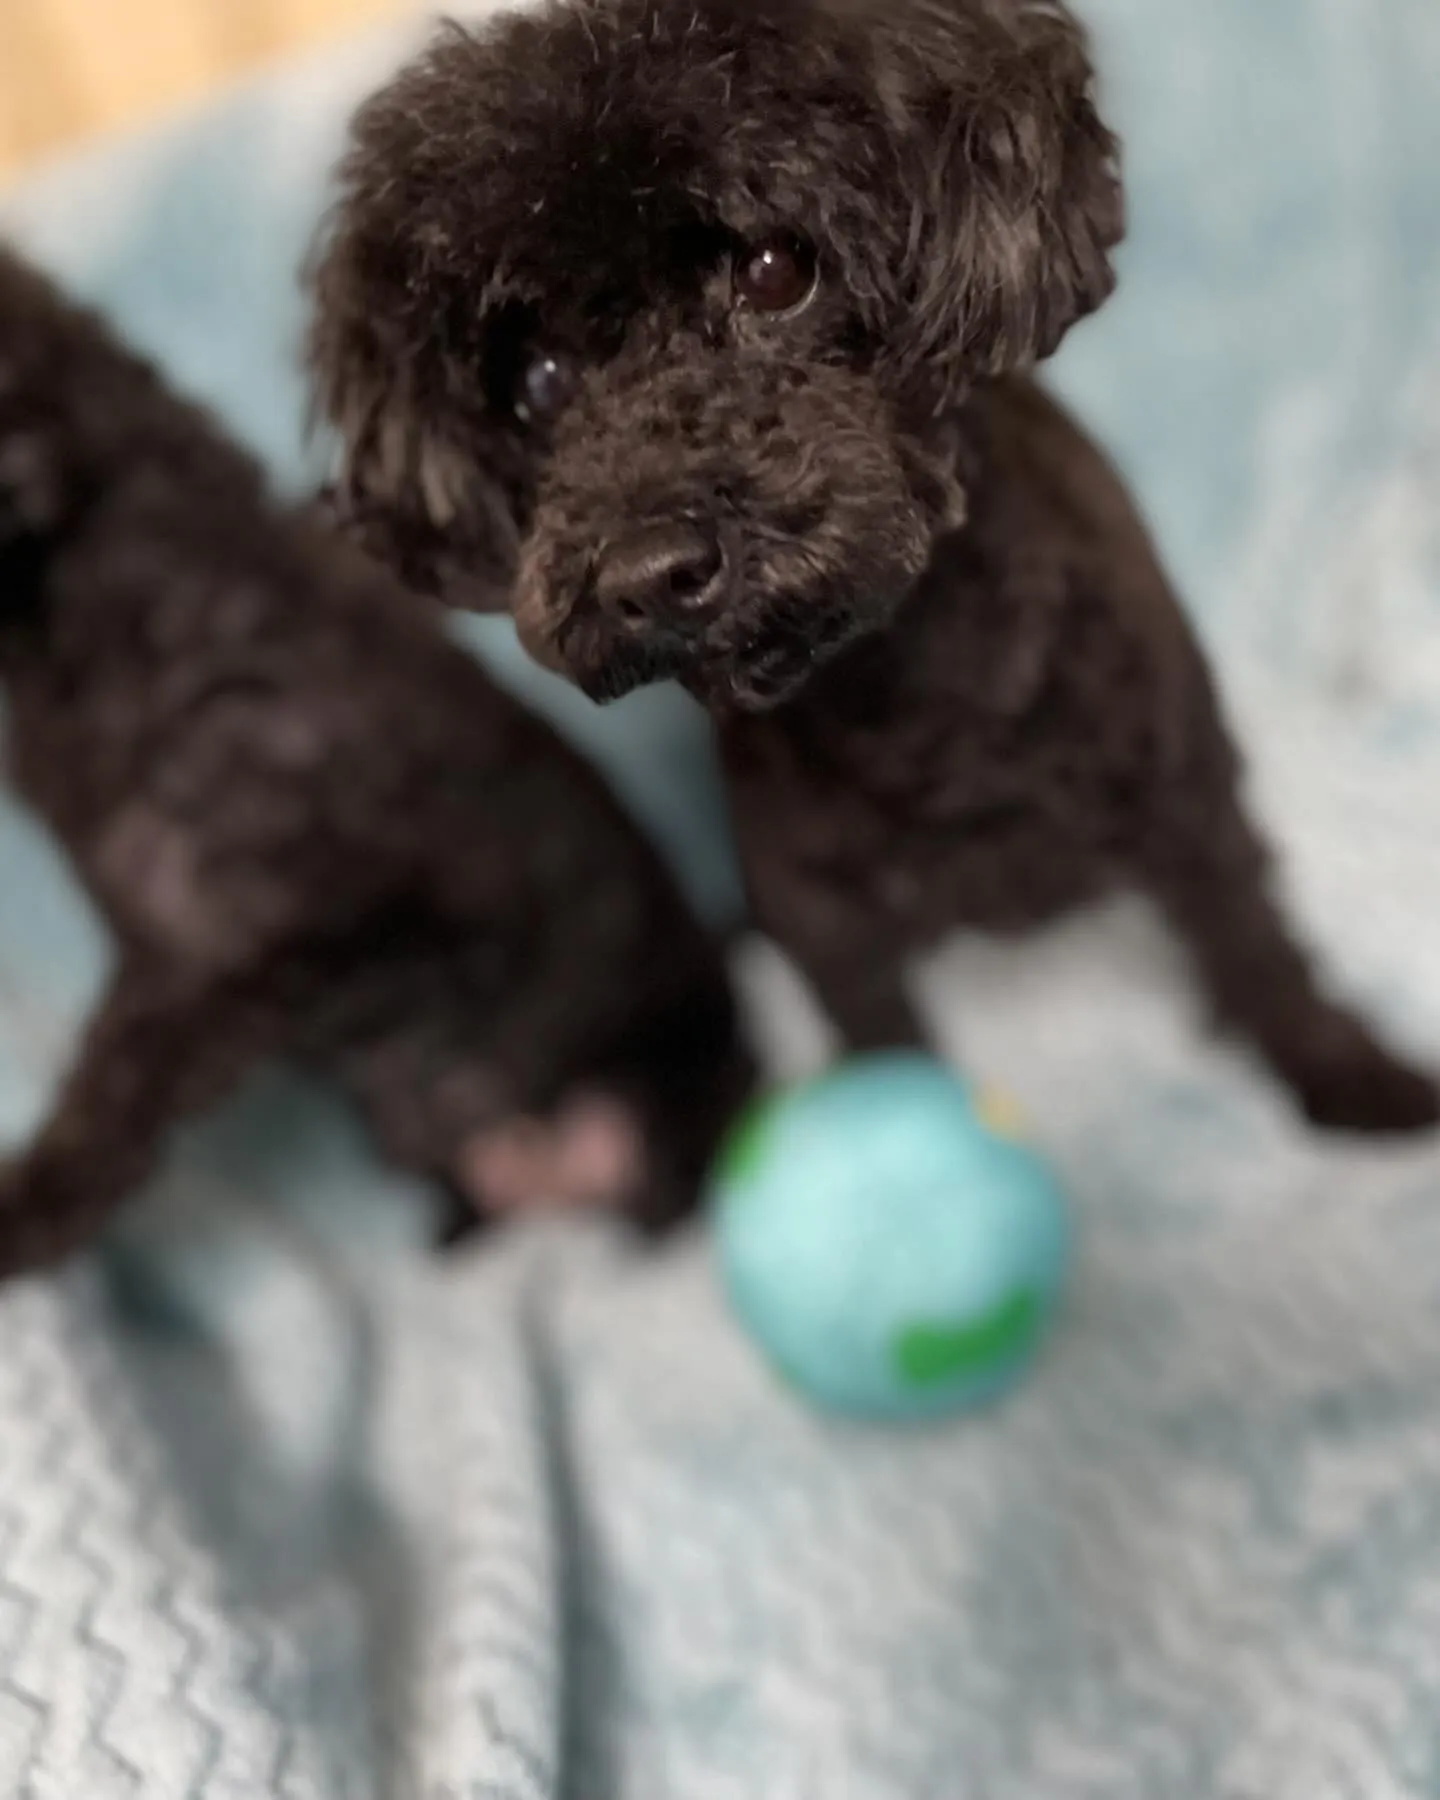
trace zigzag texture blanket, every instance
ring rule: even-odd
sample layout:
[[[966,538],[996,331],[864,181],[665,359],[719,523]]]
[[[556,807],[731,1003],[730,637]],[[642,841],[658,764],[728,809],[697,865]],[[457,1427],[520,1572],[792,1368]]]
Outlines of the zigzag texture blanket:
[[[68,1800],[1402,1800],[1440,1796],[1440,1146],[1382,1153],[1307,1140],[1254,1070],[1199,1035],[1173,957],[1146,918],[1120,908],[1009,955],[971,945],[939,960],[926,989],[938,1020],[972,1065],[1017,1093],[1073,1191],[1084,1237],[1074,1301],[1046,1366],[994,1417],[898,1437],[821,1423],[772,1388],[725,1321],[699,1238],[652,1262],[585,1230],[517,1237],[443,1270],[419,1254],[416,1197],[375,1169],[327,1099],[269,1078],[189,1140],[106,1258],[0,1296],[0,1797]],[[1120,300],[1067,350],[1057,377],[1134,473],[1228,678],[1302,915],[1342,981],[1440,1058],[1440,13],[1431,0],[1091,0],[1136,200]],[[54,172],[8,199],[9,224],[298,479],[294,267],[347,109],[404,47],[385,39],[246,91],[208,115]],[[0,1135],[17,1139],[35,1118],[104,961],[105,946],[36,827],[0,799]],[[488,653],[591,747],[717,911],[734,895],[703,733],[673,695],[598,715],[528,673],[500,634]],[[811,1025],[776,969],[750,962],[777,1060],[813,1055]]]

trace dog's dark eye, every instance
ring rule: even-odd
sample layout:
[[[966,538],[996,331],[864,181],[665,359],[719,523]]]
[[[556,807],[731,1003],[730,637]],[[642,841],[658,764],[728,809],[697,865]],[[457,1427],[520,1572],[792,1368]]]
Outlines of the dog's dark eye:
[[[554,350],[540,349],[530,356],[521,373],[514,401],[514,412],[524,423],[541,425],[552,422],[561,414],[574,396],[578,385],[577,371],[571,359]]]
[[[814,295],[818,277],[818,259],[814,248],[803,240],[790,235],[777,235],[746,248],[740,253],[735,266],[735,290],[738,298],[756,313],[775,315],[797,311]]]

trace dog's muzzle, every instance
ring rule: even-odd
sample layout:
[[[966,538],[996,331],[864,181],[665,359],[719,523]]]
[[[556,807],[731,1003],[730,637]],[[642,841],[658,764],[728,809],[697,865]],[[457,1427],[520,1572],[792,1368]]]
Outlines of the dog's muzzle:
[[[685,638],[704,633],[725,606],[731,591],[730,559],[720,533],[709,526],[687,521],[645,526],[605,545],[596,556],[591,579],[592,601],[613,632],[637,636],[656,634]]]
[[[649,523],[609,540],[594,553],[579,603],[572,611],[562,640],[573,672],[592,699],[611,700],[652,681],[689,678],[714,656],[713,638],[722,628],[734,594],[734,559],[719,530],[694,520]]]

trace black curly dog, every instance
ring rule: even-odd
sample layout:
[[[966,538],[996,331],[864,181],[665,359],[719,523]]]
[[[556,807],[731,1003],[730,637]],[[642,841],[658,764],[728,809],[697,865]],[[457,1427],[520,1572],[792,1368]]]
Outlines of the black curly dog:
[[[304,517],[273,504],[256,465],[32,270],[0,250],[0,651],[11,775],[63,842],[118,939],[117,968],[53,1113],[28,1151],[0,1171],[0,1273],[47,1263],[80,1245],[154,1165],[171,1122],[221,1096],[260,1055],[290,1056],[340,1079],[392,1159],[441,1182],[482,1213],[555,1197],[628,1205],[644,1224],[663,1224],[690,1206],[716,1139],[750,1080],[722,960],[638,832],[585,763],[507,696],[391,581]]]
[[[1325,998],[1271,897],[1267,855],[1239,800],[1240,772],[1207,669],[1131,501],[1103,458],[1028,375],[1108,293],[1124,216],[1115,142],[1095,110],[1085,38],[1059,0],[553,0],[474,33],[452,28],[360,112],[316,268],[312,358],[320,411],[344,440],[338,507],[365,544],[460,605],[511,607],[531,652],[601,700],[661,676],[681,679],[715,713],[756,917],[801,963],[853,1046],[911,1043],[921,1035],[901,981],[906,958],[958,925],[1011,932],[1124,884],[1152,894],[1186,942],[1221,1021],[1250,1040],[1320,1125],[1380,1131],[1427,1127],[1440,1113],[1436,1082],[1390,1055],[1354,1015]]]

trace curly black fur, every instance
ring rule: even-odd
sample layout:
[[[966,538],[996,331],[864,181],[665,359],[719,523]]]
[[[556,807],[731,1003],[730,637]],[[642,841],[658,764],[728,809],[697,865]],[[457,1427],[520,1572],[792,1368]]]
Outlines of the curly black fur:
[[[919,1033],[899,982],[904,957],[959,923],[1010,931],[1123,883],[1154,894],[1188,941],[1220,1015],[1254,1042],[1322,1123],[1375,1129],[1428,1125],[1440,1109],[1435,1083],[1392,1059],[1354,1018],[1324,1000],[1268,896],[1265,856],[1240,807],[1237,764],[1201,655],[1124,489],[1090,444],[1032,384],[1028,371],[1109,294],[1123,215],[1115,142],[1097,114],[1084,36],[1060,0],[552,0],[475,33],[451,29],[360,112],[316,266],[312,357],[319,408],[344,440],[338,504],[370,546],[461,605],[511,605],[531,652],[602,700],[657,676],[676,675],[715,710],[757,915],[807,968],[854,1044],[910,1041]],[[776,248],[815,283],[782,311],[757,305],[748,272]]]
[[[495,686],[387,577],[269,498],[254,464],[37,274],[0,250],[0,647],[12,777],[64,843],[118,939],[118,966],[54,1112],[27,1153],[0,1171],[0,1272],[52,1259],[81,1242],[152,1166],[173,1119],[220,1096],[260,1054],[288,1055],[340,1079],[394,1160],[447,1183],[473,1136],[516,1115],[544,1114],[574,1090],[599,1089],[636,1108],[649,1146],[649,1178],[634,1204],[643,1221],[660,1223],[689,1206],[717,1135],[749,1081],[722,962],[647,845],[585,763]]]

